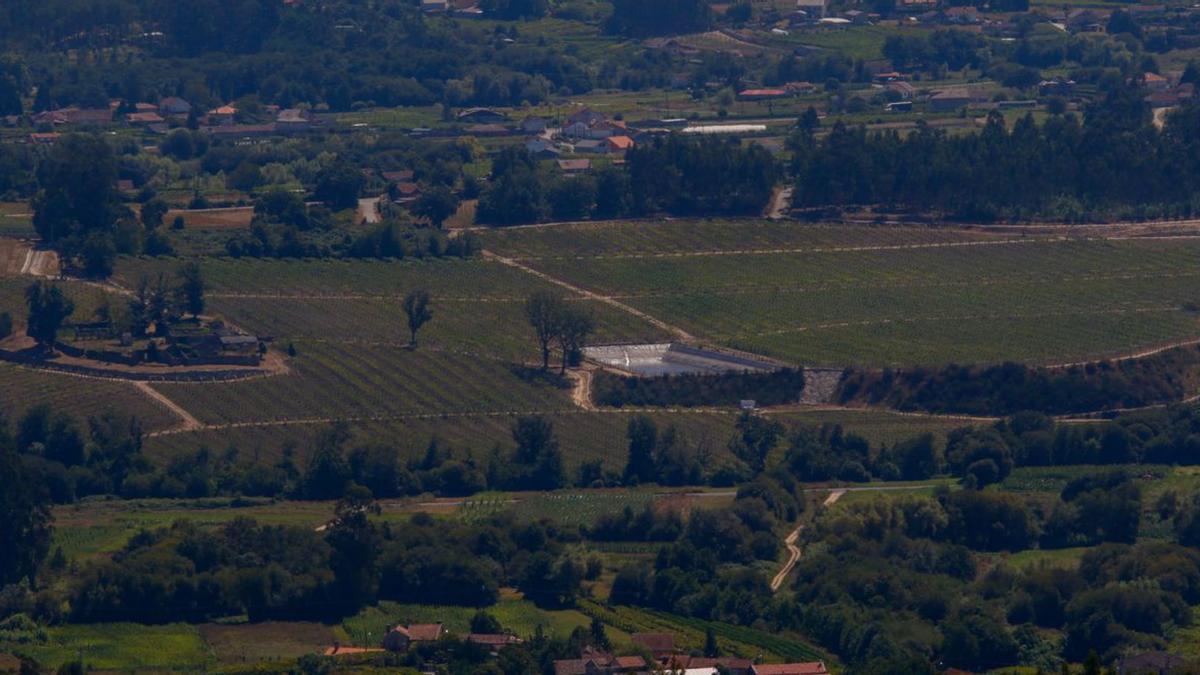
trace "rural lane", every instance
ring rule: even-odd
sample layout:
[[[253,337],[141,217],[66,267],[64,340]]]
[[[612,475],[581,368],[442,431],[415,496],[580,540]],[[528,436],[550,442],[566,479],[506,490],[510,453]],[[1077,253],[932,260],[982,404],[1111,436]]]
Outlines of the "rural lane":
[[[777,592],[786,578],[794,568],[801,556],[801,550],[796,543],[805,526],[801,524],[784,539],[785,545],[789,552],[789,558],[781,570],[772,580],[770,585],[772,592]],[[822,503],[822,508],[832,507],[849,489],[834,489]]]

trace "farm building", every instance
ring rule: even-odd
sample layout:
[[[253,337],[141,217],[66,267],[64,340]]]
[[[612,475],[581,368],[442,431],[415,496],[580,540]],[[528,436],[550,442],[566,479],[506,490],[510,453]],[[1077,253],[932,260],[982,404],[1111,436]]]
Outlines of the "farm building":
[[[627,371],[636,375],[646,377],[680,374],[714,374],[730,372],[770,372],[779,370],[779,366],[773,363],[744,356],[693,347],[677,343],[660,343],[635,345],[610,345],[585,347],[583,351],[584,357],[601,364]]]
[[[443,630],[442,624],[438,624],[411,624],[407,626],[396,626],[391,628],[383,640],[382,646],[388,651],[397,652],[406,651],[413,642],[432,642],[442,638]]]
[[[591,160],[587,159],[564,159],[557,161],[557,165],[562,172],[567,175],[578,175],[586,173],[591,170]]]
[[[477,124],[498,124],[506,120],[506,116],[502,113],[489,108],[469,108],[459,112],[456,117],[459,122]]]

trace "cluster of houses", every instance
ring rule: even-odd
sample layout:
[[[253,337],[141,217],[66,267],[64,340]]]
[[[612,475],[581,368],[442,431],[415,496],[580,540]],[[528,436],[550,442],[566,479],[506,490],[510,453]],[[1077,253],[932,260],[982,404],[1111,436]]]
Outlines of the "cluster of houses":
[[[105,108],[83,108],[72,106],[35,113],[28,118],[31,124],[42,129],[49,127],[53,129],[87,126],[105,126],[124,125],[145,129],[153,133],[164,134],[171,128],[181,126],[194,117],[199,129],[216,136],[247,138],[306,132],[321,123],[309,111],[300,109],[283,109],[274,105],[263,106],[254,117],[273,121],[254,123],[239,123],[239,109],[231,104],[219,106],[201,114],[194,114],[192,104],[179,97],[171,96],[154,103],[141,102],[129,105],[117,100],[111,101]],[[29,141],[36,144],[54,143],[60,135],[57,131],[41,131],[30,134]],[[8,126],[17,126],[22,121],[19,117],[4,119]]]
[[[270,339],[247,334],[232,328],[220,321],[202,322],[160,322],[155,326],[153,339],[136,347],[134,336],[129,331],[121,332],[109,321],[74,323],[66,327],[73,332],[74,341],[57,343],[57,348],[68,355],[100,361],[130,365],[157,363],[174,366],[224,365],[255,366],[261,363],[264,343]]]
[[[586,158],[566,159],[564,155],[603,155],[619,158],[636,145],[639,138],[656,130],[630,128],[623,120],[613,119],[585,107],[570,113],[562,122],[546,117],[530,115],[514,125],[503,112],[488,108],[468,108],[459,112],[455,117],[463,134],[478,137],[525,136],[524,147],[534,158],[556,160],[565,174],[583,174],[591,170],[591,160]]]

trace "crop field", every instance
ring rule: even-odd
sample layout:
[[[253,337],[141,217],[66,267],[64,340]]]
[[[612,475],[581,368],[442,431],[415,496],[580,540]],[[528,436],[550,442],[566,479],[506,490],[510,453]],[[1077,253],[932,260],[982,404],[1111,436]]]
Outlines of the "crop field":
[[[1200,244],[1191,240],[1054,240],[1027,238],[965,242],[895,244],[896,231],[879,230],[884,243],[831,246],[823,234],[820,243],[805,245],[801,233],[784,252],[746,252],[742,249],[667,256],[635,251],[635,242],[623,253],[581,255],[573,258],[535,257],[525,262],[546,274],[615,298],[705,340],[806,364],[888,366],[1014,360],[1045,364],[1106,357],[1200,335],[1200,316],[1186,308],[1196,301]]]
[[[201,639],[220,666],[295,658],[324,649],[335,641],[334,628],[319,623],[301,622],[266,622],[255,624],[203,624],[198,627]]]
[[[318,298],[273,298],[228,296],[211,299],[212,310],[242,328],[260,335],[272,335],[285,349],[287,341],[314,343],[375,344],[399,347],[407,345],[409,336],[402,307],[403,297]],[[435,289],[432,294],[434,318],[419,334],[420,347],[509,359],[518,362],[534,362],[539,358],[533,336],[524,314],[524,298],[441,298]],[[636,317],[597,301],[579,300],[577,306],[584,307],[595,319],[597,330],[593,339],[599,342],[652,341],[665,338],[666,334]]]
[[[618,513],[627,508],[640,510],[654,501],[654,495],[652,491],[622,490],[613,492],[587,493],[557,492],[520,501],[511,510],[517,518],[532,519],[547,517],[568,527],[593,525],[602,515],[613,513]]]
[[[529,412],[569,410],[573,404],[558,384],[528,375],[507,363],[471,355],[373,346],[297,342],[300,354],[291,363],[293,374],[220,384],[158,384],[154,386],[208,425],[321,418],[354,420],[424,414]]]
[[[435,259],[431,260],[354,260],[244,259],[218,258],[199,261],[209,292],[215,298],[229,295],[302,297],[325,296],[401,296],[416,288],[426,287],[446,297],[521,298],[541,285],[533,277],[486,260]],[[171,275],[183,265],[183,260],[168,258],[136,258],[120,259],[114,280],[125,287],[134,288],[142,275],[153,278],[159,271]]]
[[[170,210],[164,218],[164,222],[169,225],[173,223],[176,217],[182,217],[186,228],[193,229],[245,229],[249,227],[254,214],[253,207],[239,207],[235,208],[204,209],[200,210]]]

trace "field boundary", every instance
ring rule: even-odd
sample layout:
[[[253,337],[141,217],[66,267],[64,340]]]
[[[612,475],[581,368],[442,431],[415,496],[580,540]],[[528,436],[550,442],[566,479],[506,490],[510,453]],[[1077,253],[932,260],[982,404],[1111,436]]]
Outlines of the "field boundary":
[[[590,291],[523,264],[514,259],[502,256],[485,250],[481,254],[487,258],[535,276],[585,298],[599,301],[644,320],[662,330],[672,333],[679,339],[685,341],[695,341],[695,337],[681,328],[667,323],[631,306],[621,302],[609,296]]]

